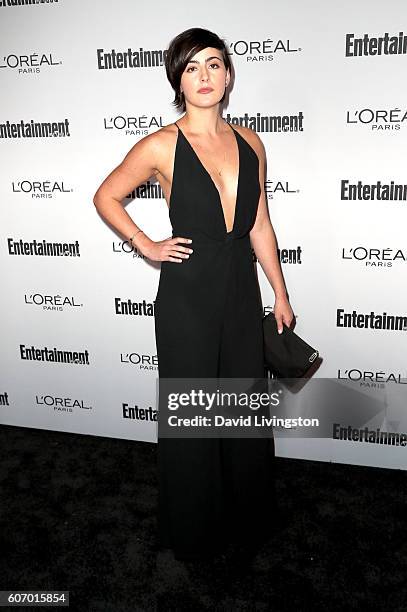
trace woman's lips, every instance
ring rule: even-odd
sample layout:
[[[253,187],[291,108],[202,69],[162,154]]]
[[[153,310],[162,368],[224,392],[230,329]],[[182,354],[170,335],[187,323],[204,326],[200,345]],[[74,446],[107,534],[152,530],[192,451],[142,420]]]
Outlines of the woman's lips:
[[[199,90],[198,89],[198,93],[209,93],[213,91],[213,89],[211,88],[203,88]]]

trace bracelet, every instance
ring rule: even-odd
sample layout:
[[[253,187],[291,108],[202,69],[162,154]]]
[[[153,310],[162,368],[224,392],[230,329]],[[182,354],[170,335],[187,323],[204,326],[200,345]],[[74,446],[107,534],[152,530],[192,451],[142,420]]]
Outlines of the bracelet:
[[[133,244],[133,242],[132,242],[134,237],[140,232],[141,232],[145,233],[143,231],[139,229],[137,232],[130,237],[129,241]]]

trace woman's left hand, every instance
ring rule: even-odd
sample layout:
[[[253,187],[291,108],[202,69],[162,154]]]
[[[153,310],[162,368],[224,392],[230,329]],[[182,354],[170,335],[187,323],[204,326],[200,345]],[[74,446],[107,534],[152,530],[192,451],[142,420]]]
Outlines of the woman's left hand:
[[[278,333],[282,333],[283,329],[283,323],[288,327],[290,326],[294,318],[294,314],[287,298],[285,297],[278,297],[275,301],[273,312],[277,323]]]

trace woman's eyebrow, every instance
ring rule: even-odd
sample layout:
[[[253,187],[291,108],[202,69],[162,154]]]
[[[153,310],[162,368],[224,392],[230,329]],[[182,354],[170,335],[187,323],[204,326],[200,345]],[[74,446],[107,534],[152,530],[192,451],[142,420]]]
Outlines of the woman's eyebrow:
[[[216,56],[211,56],[205,59],[205,63],[213,59],[217,59],[221,61],[222,61],[221,58],[220,58]],[[199,63],[199,61],[197,60],[191,60],[187,63]]]

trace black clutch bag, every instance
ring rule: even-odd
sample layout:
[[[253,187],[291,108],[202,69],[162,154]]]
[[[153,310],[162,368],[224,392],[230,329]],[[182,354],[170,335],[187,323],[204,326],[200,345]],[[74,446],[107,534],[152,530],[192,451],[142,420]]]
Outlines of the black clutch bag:
[[[283,323],[283,332],[279,334],[275,317],[273,312],[271,312],[263,318],[263,327],[264,355],[265,365],[276,378],[301,378],[312,365],[320,353],[308,344],[291,329]]]

